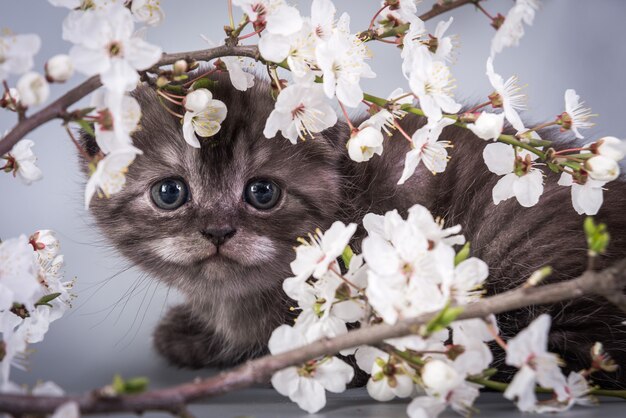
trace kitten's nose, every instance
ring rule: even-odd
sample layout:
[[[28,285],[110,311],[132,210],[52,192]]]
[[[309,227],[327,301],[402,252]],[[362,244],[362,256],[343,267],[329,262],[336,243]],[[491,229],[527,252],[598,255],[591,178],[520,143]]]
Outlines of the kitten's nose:
[[[215,245],[218,246],[223,244],[229,239],[236,234],[236,229],[228,227],[226,228],[212,228],[206,229],[201,231],[202,235],[209,240]]]

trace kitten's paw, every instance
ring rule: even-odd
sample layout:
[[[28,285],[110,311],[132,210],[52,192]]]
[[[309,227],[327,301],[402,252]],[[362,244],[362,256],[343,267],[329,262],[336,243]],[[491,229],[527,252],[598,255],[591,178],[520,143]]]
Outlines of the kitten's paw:
[[[156,350],[172,364],[182,368],[190,368],[194,369],[218,365],[220,362],[215,353],[221,351],[219,341],[198,318],[197,319],[185,305],[179,305],[172,308],[165,317],[158,325],[153,334],[153,342]]]

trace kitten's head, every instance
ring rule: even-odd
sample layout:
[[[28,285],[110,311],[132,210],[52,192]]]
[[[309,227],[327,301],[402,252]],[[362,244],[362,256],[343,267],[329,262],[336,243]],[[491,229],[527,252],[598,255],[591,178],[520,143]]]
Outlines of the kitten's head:
[[[142,106],[141,129],[133,135],[134,144],[143,151],[129,168],[125,188],[109,198],[93,198],[91,209],[102,231],[124,255],[150,273],[188,293],[200,292],[204,289],[222,289],[243,294],[277,286],[289,273],[289,263],[294,257],[295,239],[319,228],[327,228],[340,209],[341,197],[338,151],[332,141],[323,136],[293,145],[281,135],[268,140],[262,133],[267,118],[274,105],[266,82],[257,79],[255,87],[243,93],[233,89],[227,76],[219,76],[212,95],[226,104],[229,112],[218,134],[202,141],[201,149],[193,148],[184,141],[180,121],[162,108],[153,89],[141,87],[134,94]],[[87,148],[94,152],[92,139]]]

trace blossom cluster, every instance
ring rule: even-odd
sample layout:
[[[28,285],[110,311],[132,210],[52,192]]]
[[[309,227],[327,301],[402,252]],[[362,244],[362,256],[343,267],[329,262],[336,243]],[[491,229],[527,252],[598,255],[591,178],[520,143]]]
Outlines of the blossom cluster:
[[[120,190],[125,182],[124,172],[141,151],[132,145],[131,134],[139,122],[140,110],[135,100],[127,96],[126,92],[135,89],[140,79],[138,71],[145,70],[157,63],[162,53],[161,48],[144,41],[144,30],[135,31],[135,21],[150,26],[158,25],[164,17],[158,1],[154,0],[125,1],[119,0],[49,0],[52,5],[71,9],[63,24],[63,39],[73,44],[68,54],[55,55],[46,61],[44,75],[31,70],[34,56],[40,48],[41,40],[36,34],[0,36],[0,54],[3,58],[0,67],[0,81],[4,81],[10,73],[21,75],[14,88],[10,88],[3,98],[3,107],[22,113],[31,107],[43,104],[49,97],[49,83],[62,83],[71,79],[75,71],[88,76],[99,75],[104,89],[98,90],[91,101],[97,113],[83,115],[75,120],[85,129],[91,131],[90,125],[94,126],[93,132],[101,152],[88,161],[91,174],[85,193],[86,207],[95,192],[107,196]],[[42,177],[41,172],[34,164],[35,158],[31,151],[32,141],[22,139],[4,158],[8,160],[3,169],[18,175],[27,184]]]
[[[42,341],[51,323],[62,317],[71,306],[73,281],[64,281],[63,272],[64,258],[59,252],[60,246],[55,233],[50,230],[38,230],[29,237],[23,235],[0,242],[0,333],[2,337],[0,344],[0,392],[24,392],[21,387],[10,381],[11,367],[23,368],[25,364],[28,344],[33,344]]]
[[[464,305],[478,300],[482,295],[481,287],[488,275],[488,267],[482,260],[470,256],[466,246],[455,252],[455,247],[466,243],[459,226],[444,227],[443,220],[434,218],[426,208],[416,205],[409,209],[406,220],[396,210],[380,215],[368,213],[362,222],[367,235],[362,242],[362,254],[355,254],[349,245],[358,225],[336,222],[325,232],[319,231],[302,240],[291,267],[294,276],[283,281],[283,290],[297,305],[294,309],[298,314],[293,325],[282,325],[274,330],[268,345],[273,355],[325,338],[330,338],[347,333],[349,324],[360,323],[361,327],[382,322],[389,324],[428,313],[437,313],[428,325],[404,337],[389,339],[377,347],[361,346],[341,351],[344,356],[353,355],[359,368],[370,375],[366,391],[377,401],[388,401],[394,398],[413,398],[406,408],[409,417],[435,417],[449,407],[462,415],[469,414],[483,384],[488,381],[493,355],[487,343],[496,340],[506,351],[506,363],[519,369],[504,395],[515,402],[521,411],[551,412],[569,409],[575,404],[590,404],[593,400],[587,378],[589,371],[564,376],[558,356],[547,351],[547,338],[551,321],[549,315],[542,315],[505,344],[499,335],[495,317],[455,320]],[[342,392],[354,376],[354,370],[339,357],[325,356],[276,372],[272,378],[273,387],[309,413],[317,412],[326,405],[325,391]],[[553,398],[539,401],[535,394],[537,387],[552,391]],[[599,346],[590,363],[596,364],[603,355]]]

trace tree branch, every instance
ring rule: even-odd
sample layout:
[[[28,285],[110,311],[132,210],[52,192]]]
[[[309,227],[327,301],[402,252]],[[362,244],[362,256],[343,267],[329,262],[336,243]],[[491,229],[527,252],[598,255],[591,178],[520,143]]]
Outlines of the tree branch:
[[[20,120],[14,127],[0,142],[0,156],[9,152],[14,145],[32,131],[38,127],[56,118],[67,118],[67,108],[74,104],[101,86],[100,76],[93,76],[82,83],[39,111],[30,116]],[[170,65],[179,60],[183,59],[199,61],[206,61],[225,56],[240,56],[252,58],[257,61],[261,59],[257,46],[239,46],[223,45],[218,47],[202,50],[168,54],[163,54],[162,58],[153,68]],[[466,4],[475,3],[483,0],[456,0],[444,5],[434,4],[431,10],[421,15],[420,19],[425,21]]]
[[[344,349],[364,345],[372,345],[386,339],[399,337],[416,332],[420,326],[429,322],[437,313],[431,313],[400,321],[394,325],[381,324],[355,330],[332,339],[323,339],[297,349],[277,355],[264,357],[249,361],[243,365],[212,377],[164,389],[155,390],[136,395],[119,396],[112,398],[103,397],[96,391],[77,396],[47,397],[20,395],[0,395],[0,410],[17,415],[33,413],[49,413],[64,402],[73,401],[79,403],[82,414],[121,412],[125,411],[140,412],[151,410],[172,411],[181,409],[187,404],[196,400],[215,396],[250,386],[255,383],[265,382],[276,371],[325,355],[332,355]],[[466,306],[457,319],[480,318],[533,305],[556,303],[584,296],[597,295],[605,297],[622,292],[626,282],[626,258],[611,267],[599,272],[588,271],[576,279],[537,287],[520,288],[487,298]]]
[[[74,104],[101,86],[100,76],[93,76],[82,83],[36,113],[18,122],[10,132],[0,142],[0,156],[6,154],[21,139],[36,128],[56,118],[64,118],[68,116],[67,109]],[[257,46],[223,46],[202,50],[169,54],[164,54],[155,67],[169,65],[181,59],[200,61],[206,61],[225,56],[239,56],[248,57],[258,60],[260,57]]]

